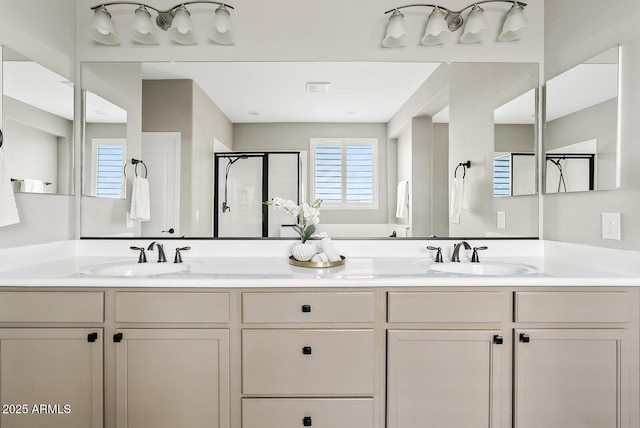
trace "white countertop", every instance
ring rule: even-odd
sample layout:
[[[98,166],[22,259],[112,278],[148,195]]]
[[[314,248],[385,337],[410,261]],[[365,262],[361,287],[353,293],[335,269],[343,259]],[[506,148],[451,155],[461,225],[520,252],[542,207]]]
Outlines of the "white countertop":
[[[431,252],[426,250],[426,245],[442,246],[446,261],[452,242],[408,240],[404,241],[370,240],[336,241],[335,245],[346,258],[345,266],[318,269],[293,266],[288,263],[288,251],[291,241],[164,241],[169,264],[173,258],[172,244],[192,246],[192,251],[183,253],[187,272],[142,276],[101,276],[85,274],[86,268],[101,263],[120,262],[135,263],[137,254],[129,249],[129,245],[145,245],[147,240],[81,240],[27,247],[0,250],[0,282],[0,286],[52,287],[295,287],[482,286],[640,286],[640,253],[533,240],[509,240],[470,242],[472,246],[489,245],[490,249],[480,254],[482,262],[526,265],[535,272],[509,276],[491,276],[437,272],[430,269],[433,263]],[[156,254],[148,251],[149,264],[155,263]],[[471,263],[465,259],[460,263]]]

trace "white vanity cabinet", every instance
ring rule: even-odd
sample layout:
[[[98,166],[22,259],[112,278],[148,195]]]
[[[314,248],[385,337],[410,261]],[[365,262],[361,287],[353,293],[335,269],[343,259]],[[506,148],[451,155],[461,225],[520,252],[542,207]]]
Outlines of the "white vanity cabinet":
[[[388,321],[387,344],[388,350],[387,373],[387,424],[389,428],[437,427],[446,428],[469,427],[508,427],[508,402],[505,398],[508,391],[508,363],[510,338],[505,336],[502,331],[506,296],[501,291],[462,291],[458,292],[438,291],[388,292]]]
[[[528,291],[515,293],[514,366],[514,428],[529,428],[561,426],[568,428],[609,428],[630,427],[630,406],[635,406],[635,415],[639,404],[630,402],[631,395],[637,397],[638,385],[630,383],[630,372],[635,374],[631,377],[637,380],[637,305],[637,291]],[[631,360],[631,335],[635,335],[636,358]]]
[[[294,428],[303,427],[328,428],[366,428],[379,426],[376,411],[379,407],[381,370],[379,354],[382,350],[377,343],[374,327],[376,318],[376,293],[372,291],[356,292],[311,291],[307,292],[242,292],[242,428]]]

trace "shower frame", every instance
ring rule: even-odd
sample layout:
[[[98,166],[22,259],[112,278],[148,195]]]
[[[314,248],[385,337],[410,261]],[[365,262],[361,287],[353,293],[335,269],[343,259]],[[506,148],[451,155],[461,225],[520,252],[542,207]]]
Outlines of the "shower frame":
[[[269,161],[270,155],[277,155],[282,154],[297,155],[297,196],[296,203],[300,205],[301,191],[301,151],[264,151],[258,152],[248,151],[246,152],[227,152],[214,154],[214,197],[213,210],[214,214],[213,235],[214,238],[219,238],[219,215],[221,200],[219,193],[220,187],[223,183],[220,183],[219,172],[227,166],[221,164],[224,159],[233,158],[237,158],[241,156],[251,158],[262,158],[262,201],[268,200],[269,188],[268,190],[269,176]],[[262,203],[262,220],[261,237],[268,237],[269,227],[269,221],[268,206]]]

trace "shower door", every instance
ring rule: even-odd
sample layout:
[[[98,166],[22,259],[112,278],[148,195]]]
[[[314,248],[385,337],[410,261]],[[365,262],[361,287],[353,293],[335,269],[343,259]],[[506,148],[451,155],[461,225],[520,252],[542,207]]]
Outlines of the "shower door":
[[[214,236],[221,237],[263,237],[263,201],[267,199],[263,192],[263,184],[264,154],[248,154],[242,156],[216,157],[217,166],[216,195],[215,200],[217,221],[214,228]]]
[[[289,232],[295,220],[289,213],[268,207],[262,203],[274,197],[290,199],[296,203],[300,203],[303,178],[303,165],[300,152],[228,152],[215,155],[214,212],[214,237],[252,238],[259,237],[280,237],[282,230]]]

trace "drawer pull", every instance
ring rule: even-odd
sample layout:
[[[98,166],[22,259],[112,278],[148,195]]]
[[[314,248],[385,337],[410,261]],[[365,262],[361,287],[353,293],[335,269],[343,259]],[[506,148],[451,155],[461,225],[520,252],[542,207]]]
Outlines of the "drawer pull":
[[[311,355],[312,353],[312,348],[310,346],[306,346],[302,348],[302,353],[305,355]]]
[[[121,342],[123,338],[123,334],[121,333],[117,333],[113,335],[113,342],[116,343],[117,343]]]
[[[303,417],[303,426],[308,427],[312,426],[312,418],[308,416],[304,416],[306,417]]]
[[[504,343],[504,341],[503,336],[499,335],[494,335],[493,338],[493,343],[496,344],[500,345]]]
[[[302,305],[302,309],[301,307],[303,313],[307,313],[311,312],[311,306],[309,305]]]
[[[519,337],[519,341],[523,343],[528,343],[530,342],[530,338],[528,334],[522,333],[520,333]]]
[[[87,337],[88,342],[92,343],[97,341],[98,337],[98,333],[96,332],[92,332],[94,333],[89,333]]]

